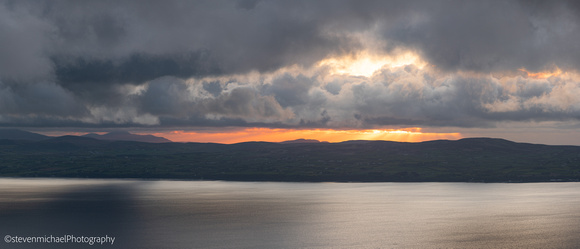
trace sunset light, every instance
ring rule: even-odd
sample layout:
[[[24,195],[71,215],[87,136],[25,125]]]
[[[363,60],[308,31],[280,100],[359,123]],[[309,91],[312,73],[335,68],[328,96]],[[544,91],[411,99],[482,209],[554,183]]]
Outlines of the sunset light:
[[[536,79],[545,79],[554,76],[558,76],[562,74],[563,72],[560,68],[556,67],[555,69],[548,71],[533,72],[529,71],[524,68],[520,68],[519,71],[523,72],[526,77],[528,77]]]
[[[352,56],[347,56],[335,58],[335,57],[320,61],[318,66],[329,66],[331,69],[333,74],[370,77],[375,72],[386,66],[392,68],[413,64],[421,68],[426,64],[415,54],[410,52],[403,53],[399,55],[382,55],[384,56],[375,55],[370,52],[362,52]]]
[[[453,140],[462,138],[461,133],[423,133],[420,128],[390,129],[347,130],[318,129],[306,130],[282,129],[256,128],[246,128],[246,129],[222,132],[197,132],[175,131],[164,133],[154,133],[153,135],[167,138],[175,142],[200,142],[223,143],[228,144],[251,141],[278,142],[300,139],[312,139],[331,143],[353,140],[383,140],[403,142],[417,142],[441,139],[448,139]]]
[[[404,141],[459,137],[459,130],[462,137],[471,137],[471,129],[480,129],[475,135],[483,137],[497,137],[525,142],[554,143],[580,145],[580,137],[557,135],[574,133],[580,125],[580,57],[576,42],[580,30],[574,1],[545,1],[546,5],[519,1],[462,1],[459,9],[456,2],[440,1],[357,1],[356,6],[350,1],[220,1],[202,5],[195,1],[160,1],[143,7],[140,1],[97,1],[89,4],[84,1],[45,3],[0,0],[0,56],[0,127],[27,129],[50,135],[98,133],[103,134],[120,130],[145,134],[153,133],[177,141],[199,141],[233,143],[244,141],[278,141],[309,138],[333,142],[357,139],[378,139]],[[534,136],[504,131],[503,125],[516,128]],[[407,128],[421,125],[430,132]]]
[[[580,0],[525,1],[519,0],[482,1],[416,0],[306,1],[263,0],[76,1],[0,0],[0,228],[6,240],[0,248],[78,247],[82,244],[129,248],[580,248],[580,49]]]

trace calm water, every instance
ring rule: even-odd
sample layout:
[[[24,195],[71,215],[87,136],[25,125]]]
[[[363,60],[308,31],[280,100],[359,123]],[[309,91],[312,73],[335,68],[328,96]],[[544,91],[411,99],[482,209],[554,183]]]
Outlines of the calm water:
[[[102,245],[68,244],[9,244],[0,241],[0,248],[325,248],[580,248],[580,183],[487,184],[465,183],[277,183],[190,181],[67,180],[61,179],[0,179],[0,235],[23,236],[65,235],[70,234],[81,236],[115,236],[115,243]]]

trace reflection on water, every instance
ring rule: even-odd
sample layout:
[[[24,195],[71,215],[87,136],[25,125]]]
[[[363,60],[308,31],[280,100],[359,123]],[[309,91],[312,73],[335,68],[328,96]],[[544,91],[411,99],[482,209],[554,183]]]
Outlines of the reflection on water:
[[[0,179],[0,235],[34,236],[71,234],[89,236],[116,236],[115,245],[43,244],[8,244],[0,241],[0,248],[77,248],[81,247],[132,248],[550,248],[580,248],[580,183],[490,184],[462,183],[266,183],[244,182],[193,181],[66,180],[62,179]]]

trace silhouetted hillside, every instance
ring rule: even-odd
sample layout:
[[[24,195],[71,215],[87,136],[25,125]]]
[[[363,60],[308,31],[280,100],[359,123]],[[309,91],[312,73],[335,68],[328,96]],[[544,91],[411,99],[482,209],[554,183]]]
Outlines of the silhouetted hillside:
[[[300,143],[298,144],[307,143],[329,143],[327,142],[322,142],[318,140],[312,139],[297,139],[295,140],[291,140],[280,142],[282,144],[293,144]]]
[[[151,135],[142,135],[132,134],[128,132],[122,131],[117,131],[101,135],[92,133],[84,135],[84,137],[88,137],[103,140],[127,141],[147,142],[150,143],[167,143],[172,141],[165,138]]]
[[[383,141],[354,141],[339,143],[281,143],[251,142],[227,145],[207,143],[152,143],[99,140],[83,137],[66,136],[35,142],[12,142],[0,143],[0,157],[2,161],[0,176],[31,177],[35,176],[121,178],[164,178],[263,181],[462,181],[500,182],[575,181],[580,178],[580,146],[552,146],[535,144],[517,143],[501,139],[481,138],[462,139],[457,141],[441,140],[418,143],[410,143]]]
[[[56,137],[44,140],[36,143],[37,145],[44,144],[45,144],[49,146],[54,146],[58,144],[64,144],[76,146],[84,146],[82,147],[93,146],[102,145],[106,143],[97,139],[86,137],[67,135],[64,136]]]
[[[28,140],[37,141],[46,139],[50,137],[39,134],[21,130],[15,129],[0,129],[0,139],[21,140]]]

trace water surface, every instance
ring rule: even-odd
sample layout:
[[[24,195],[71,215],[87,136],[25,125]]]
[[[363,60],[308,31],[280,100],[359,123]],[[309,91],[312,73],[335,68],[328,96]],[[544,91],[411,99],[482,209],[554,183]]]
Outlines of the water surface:
[[[70,234],[89,236],[116,236],[114,245],[54,244],[8,244],[0,241],[0,248],[261,248],[580,248],[580,183],[535,183],[513,184],[449,183],[282,183],[260,182],[180,181],[101,180],[69,179],[5,179],[0,179],[0,235],[34,236]]]

